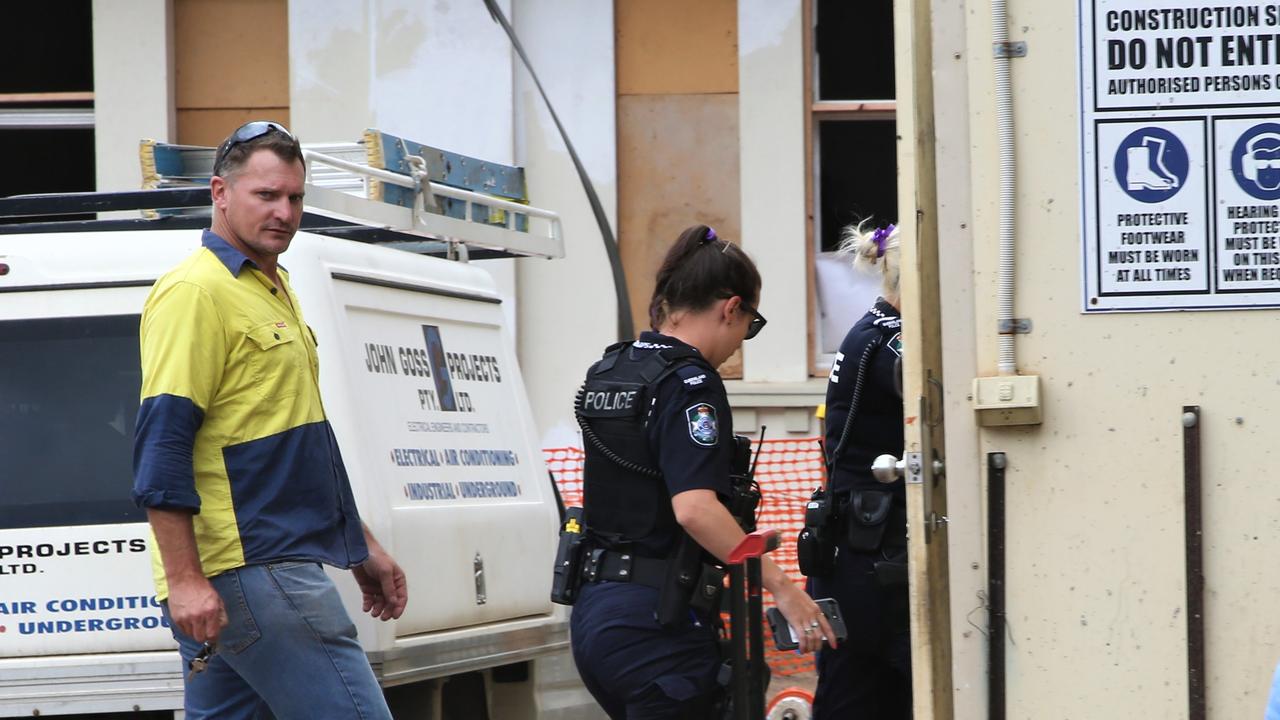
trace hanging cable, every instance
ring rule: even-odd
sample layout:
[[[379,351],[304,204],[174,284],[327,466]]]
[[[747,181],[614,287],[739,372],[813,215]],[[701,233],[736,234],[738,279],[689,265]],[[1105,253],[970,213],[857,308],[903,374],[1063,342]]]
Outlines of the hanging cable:
[[[504,30],[535,84],[562,138],[583,186],[600,231],[612,272],[615,290],[617,313],[617,338],[619,342],[633,340],[635,336],[628,291],[616,240],[599,198],[565,130],[512,27],[494,0],[483,0],[492,17]]]

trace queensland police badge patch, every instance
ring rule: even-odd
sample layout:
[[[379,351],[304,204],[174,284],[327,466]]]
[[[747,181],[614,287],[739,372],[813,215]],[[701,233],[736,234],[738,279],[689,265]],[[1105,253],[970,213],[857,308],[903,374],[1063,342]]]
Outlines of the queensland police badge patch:
[[[715,407],[705,403],[700,403],[686,409],[686,416],[690,437],[695,443],[705,446],[715,446],[718,439],[718,422]]]

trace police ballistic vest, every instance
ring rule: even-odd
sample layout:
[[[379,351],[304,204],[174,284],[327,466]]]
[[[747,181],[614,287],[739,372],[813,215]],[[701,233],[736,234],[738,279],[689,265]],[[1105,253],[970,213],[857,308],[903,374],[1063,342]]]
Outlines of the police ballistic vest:
[[[681,366],[693,364],[715,371],[693,348],[672,347],[640,354],[629,342],[610,345],[602,359],[591,367],[576,402],[575,412],[584,435],[584,519],[593,536],[606,545],[620,549],[630,544],[651,545],[656,539],[676,537],[680,530],[656,457],[650,450],[646,430],[658,410],[655,405],[660,382]]]

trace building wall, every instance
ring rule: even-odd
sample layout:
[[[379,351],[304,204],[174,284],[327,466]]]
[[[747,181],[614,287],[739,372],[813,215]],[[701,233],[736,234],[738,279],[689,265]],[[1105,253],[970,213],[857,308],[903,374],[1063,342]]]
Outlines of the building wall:
[[[822,400],[823,380],[808,380],[805,323],[795,323],[806,311],[802,42],[799,2],[748,8],[732,0],[693,3],[621,1],[608,13],[606,3],[516,2],[515,15],[518,30],[611,216],[615,207],[617,232],[636,332],[648,327],[647,309],[655,273],[664,253],[682,229],[698,222],[710,224],[722,235],[747,246],[766,277],[761,312],[774,319],[764,334],[748,343],[745,353],[761,342],[769,344],[754,381],[730,380],[729,389],[737,429],[750,432],[768,423],[770,436],[815,434],[814,407]],[[521,358],[545,446],[580,445],[570,403],[587,365],[616,337],[614,292],[600,238],[556,133],[533,88],[517,70],[517,156],[530,170],[531,200],[566,214],[566,258],[552,263],[520,263]],[[766,229],[752,235],[742,222],[747,186],[762,225],[776,212],[792,223],[782,237]],[[764,177],[746,184],[739,169],[747,161],[771,165]],[[745,72],[738,37],[746,29],[755,39]],[[736,356],[722,369],[729,378],[753,372]],[[755,105],[750,112],[739,104],[739,86],[752,88]],[[576,45],[566,46],[555,38],[567,26],[575,27]],[[749,123],[758,136],[749,144],[739,129]],[[781,357],[792,366],[782,373],[772,364]],[[785,108],[775,113],[770,106],[777,99]]]
[[[813,159],[807,157],[805,130],[808,119],[808,91],[805,85],[805,14],[802,0],[738,0],[738,37],[740,202],[743,245],[761,270],[763,289],[760,309],[771,321],[760,335],[743,345],[743,381],[728,384],[737,427],[748,431],[767,424],[770,437],[813,436],[820,430],[814,411],[824,398],[826,377],[810,378],[810,247],[806,239],[809,210],[805,181]]]
[[[1040,375],[1045,421],[1037,426],[978,429],[965,417],[971,374],[996,374],[997,167],[990,22],[987,3],[965,2],[965,13],[941,12],[936,20],[964,30],[969,136],[967,192],[939,180],[939,203],[971,202],[972,260],[944,267],[944,302],[972,303],[974,323],[967,326],[963,310],[946,314],[942,340],[947,366],[949,484],[968,510],[951,514],[953,576],[966,592],[953,591],[952,619],[957,633],[957,664],[981,658],[965,633],[984,616],[970,574],[985,563],[985,511],[972,502],[984,488],[981,459],[989,452],[1007,452],[1007,717],[1187,717],[1186,593],[1181,407],[1202,406],[1208,717],[1260,717],[1277,653],[1277,620],[1267,600],[1280,592],[1280,568],[1270,560],[1280,549],[1279,497],[1268,473],[1280,420],[1274,412],[1280,368],[1272,338],[1273,312],[1243,311],[1086,315],[1082,314],[1076,4],[1015,0],[1010,3],[1010,39],[1028,42],[1028,56],[1013,61],[1017,186],[1016,316],[1032,319],[1032,333],[1016,337],[1020,373]],[[961,211],[942,224],[940,244],[969,241]],[[959,148],[954,137],[939,145],[939,172]],[[935,69],[942,72],[959,57],[935,50]],[[939,121],[966,108],[939,104]]]
[[[676,0],[618,0],[616,21],[618,96],[619,247],[626,268],[632,313],[637,331],[649,328],[648,308],[657,271],[666,252],[682,230],[697,223],[711,226],[724,238],[740,243],[738,102],[736,0],[711,0],[694,4]],[[741,376],[741,358],[734,357],[721,370],[724,375]]]
[[[573,398],[589,365],[600,356],[605,346],[617,340],[614,286],[601,235],[574,167],[553,121],[527,72],[518,63],[515,70],[516,161],[526,167],[531,203],[560,212],[565,232],[565,257],[550,261],[524,260],[516,262],[521,296],[519,315],[519,349],[522,368],[543,447],[582,446],[572,412]],[[589,0],[515,0],[513,23],[532,63],[591,180],[615,234],[618,230],[617,138],[615,116],[614,14],[612,3]]]
[[[744,246],[761,267],[765,291],[761,304],[762,312],[782,320],[745,346],[745,380],[757,382],[802,382],[809,378],[808,296],[808,246],[806,242],[806,208],[805,177],[809,167],[805,154],[805,126],[808,118],[807,93],[804,84],[804,32],[801,0],[739,0],[739,55],[742,183],[741,187]]]
[[[175,75],[176,143],[215,146],[238,126],[250,120],[271,119],[290,126],[288,12],[286,0],[174,0],[172,29]]]
[[[313,2],[292,2],[288,9],[289,67],[288,84],[293,129],[304,142],[356,142],[369,127],[435,147],[503,164],[515,164],[510,42],[481,3],[422,3],[409,0],[366,0],[327,3],[321,13]],[[482,263],[498,282],[510,327],[515,328],[518,301],[514,261],[499,260]],[[498,2],[505,13],[511,13],[509,0]]]
[[[288,16],[286,0],[140,0],[123,3],[95,0],[93,7],[97,188],[101,190],[137,189],[142,185],[137,143],[142,138],[196,145],[217,145],[238,125],[253,119],[272,119],[290,125]]]
[[[96,188],[100,191],[134,190],[141,187],[141,172],[138,154],[138,141],[145,138],[168,142],[175,134],[173,55],[170,26],[173,9],[172,0],[145,0],[124,4],[95,0],[92,7],[93,17]]]
[[[409,0],[365,0],[327,3],[323,12],[317,12],[314,3],[296,2],[289,4],[289,89],[295,130],[309,142],[356,141],[367,126],[443,149],[506,164],[513,163],[512,83],[511,44],[481,3],[422,3]],[[511,14],[510,1],[498,2],[505,13]]]

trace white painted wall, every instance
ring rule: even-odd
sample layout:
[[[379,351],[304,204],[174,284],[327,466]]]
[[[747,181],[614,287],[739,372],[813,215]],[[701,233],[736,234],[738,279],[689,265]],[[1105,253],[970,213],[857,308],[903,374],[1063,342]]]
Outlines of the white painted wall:
[[[605,346],[616,340],[616,304],[611,272],[597,225],[564,144],[529,75],[515,57],[516,159],[527,168],[531,202],[560,212],[564,223],[566,258],[552,261],[521,261],[517,268],[521,293],[519,354],[543,447],[581,446],[572,412],[573,397],[590,363],[599,358]],[[614,231],[617,227],[617,192],[614,27],[612,3],[595,0],[514,0],[514,26],[597,191]]]
[[[171,0],[132,0],[126,3],[92,0],[93,30],[96,189],[100,191],[135,190],[141,187],[139,140],[146,138],[168,142],[174,134],[174,96],[173,55],[171,43]]]
[[[993,450],[1007,453],[1007,717],[1015,718],[1187,717],[1186,594],[1181,407],[1195,404],[1202,408],[1208,717],[1261,718],[1272,670],[1280,653],[1280,624],[1273,599],[1280,594],[1280,495],[1271,476],[1280,424],[1280,358],[1274,338],[1275,311],[1241,311],[1082,315],[1076,3],[1010,2],[1010,39],[1028,42],[1028,56],[1012,61],[1017,173],[1016,316],[1032,319],[1032,333],[1017,336],[1019,371],[1042,377],[1043,425],[979,430],[966,418],[969,371],[994,375],[996,362],[995,290],[997,177],[989,4],[967,0],[962,13],[943,7],[935,19],[967,34],[962,62],[967,66],[968,174],[958,178],[944,155],[964,148],[964,142],[939,128],[939,201],[970,203],[972,253],[944,248],[970,237],[953,226],[965,213],[939,209],[944,257],[955,261],[944,269],[944,302],[972,302],[972,322],[961,309],[944,310],[949,484],[969,496],[951,508],[953,616],[956,663],[981,659],[969,621],[983,625],[966,559],[981,560],[978,546],[988,518],[973,496],[982,488],[981,458]],[[938,44],[934,54],[939,100],[953,89],[942,85],[949,57]],[[971,672],[957,672],[958,694],[982,695]],[[940,125],[965,109],[937,102]]]
[[[427,3],[416,0],[310,0],[289,3],[290,93],[292,130],[306,142],[358,141],[364,128],[373,128],[431,146],[503,164],[514,164],[511,46],[480,0],[443,0]],[[514,261],[485,261],[483,265],[497,280],[511,327],[515,328],[517,298]],[[510,12],[510,0],[498,1],[504,12]]]
[[[801,0],[739,0],[738,11],[741,219],[743,246],[756,262],[764,279],[760,312],[773,321],[762,335],[744,344],[744,381],[801,383],[808,380],[807,286],[805,236],[806,230],[804,129],[807,116],[803,78],[803,29]]]
[[[411,0],[309,1],[289,3],[290,93],[292,128],[305,142],[356,141],[367,126],[447,150],[507,164],[513,161],[511,49],[505,35],[489,15],[481,1],[449,0],[427,3]],[[510,0],[500,0],[499,5],[509,13]]]

